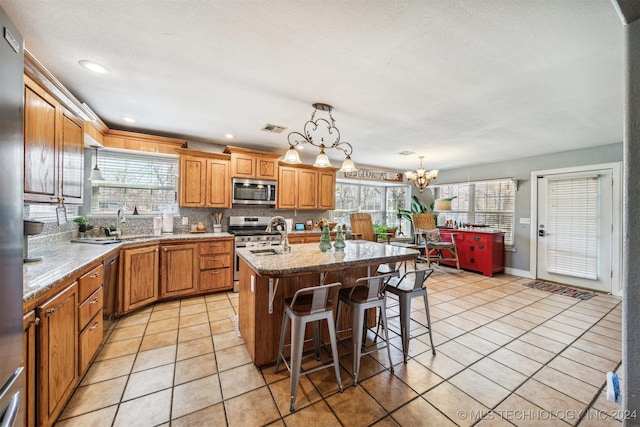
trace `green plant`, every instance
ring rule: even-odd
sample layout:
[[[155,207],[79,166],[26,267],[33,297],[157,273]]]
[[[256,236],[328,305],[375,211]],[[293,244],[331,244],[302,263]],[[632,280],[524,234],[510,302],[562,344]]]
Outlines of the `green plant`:
[[[72,220],[78,224],[86,224],[90,221],[89,217],[85,216],[79,216],[75,218]]]

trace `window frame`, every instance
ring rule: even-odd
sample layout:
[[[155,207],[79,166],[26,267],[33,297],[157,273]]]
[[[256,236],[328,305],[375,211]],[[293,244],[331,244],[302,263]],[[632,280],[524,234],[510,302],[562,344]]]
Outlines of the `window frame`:
[[[442,214],[448,219],[457,221],[462,217],[466,216],[463,223],[480,223],[475,219],[479,216],[497,215],[499,219],[497,223],[483,223],[494,229],[498,229],[505,232],[505,246],[513,247],[515,242],[514,236],[515,228],[516,195],[517,191],[517,180],[513,178],[497,178],[493,179],[481,180],[455,183],[439,184],[433,186],[436,199],[446,197],[453,196],[447,191],[442,190],[449,187],[453,188],[468,187],[467,198],[462,205],[466,205],[466,209],[459,207],[461,201],[456,198],[452,199],[452,210]],[[500,183],[500,192],[498,200],[510,204],[511,209],[478,209],[478,187],[483,184],[491,184],[494,183]],[[511,224],[511,228],[507,228],[500,226],[509,220]],[[509,184],[503,191],[502,186],[507,183]]]
[[[106,180],[100,181],[87,181],[90,188],[89,211],[91,216],[102,216],[115,214],[119,208],[123,208],[125,213],[132,214],[137,207],[138,215],[147,216],[156,216],[165,212],[178,213],[179,170],[180,164],[178,155],[174,155],[159,153],[142,153],[130,150],[103,150],[98,155],[98,166]],[[129,198],[125,200],[107,197],[103,194],[101,198],[98,194],[101,188],[114,190],[114,192],[123,191],[131,196],[131,191],[149,192],[150,198],[133,199]],[[136,175],[135,171],[130,170],[130,163],[137,164],[148,164],[151,169],[155,165],[163,170],[164,174],[145,173]],[[167,208],[150,210],[141,208],[145,203],[157,207],[159,203]],[[159,200],[152,196],[154,191],[166,192],[166,197]],[[96,164],[96,154],[91,152],[91,166]],[[136,177],[139,181],[125,181],[130,177]],[[109,176],[118,175],[118,178],[109,180]],[[106,204],[106,207],[100,208],[100,204]],[[159,181],[150,183],[149,179]],[[119,168],[114,172],[112,168]]]

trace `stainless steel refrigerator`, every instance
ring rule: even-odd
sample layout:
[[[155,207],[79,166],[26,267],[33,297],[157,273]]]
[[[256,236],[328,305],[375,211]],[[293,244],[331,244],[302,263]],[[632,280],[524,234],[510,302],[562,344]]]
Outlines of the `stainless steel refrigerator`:
[[[0,426],[22,426],[24,422],[25,383],[23,348],[22,307],[23,297],[23,268],[22,264],[23,226],[22,216],[23,196],[23,62],[23,38],[0,6],[0,9],[0,101]]]

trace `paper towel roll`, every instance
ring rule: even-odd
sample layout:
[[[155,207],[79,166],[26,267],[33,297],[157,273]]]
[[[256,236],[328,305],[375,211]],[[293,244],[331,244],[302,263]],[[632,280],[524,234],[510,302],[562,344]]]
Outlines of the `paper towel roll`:
[[[285,219],[285,220],[287,227],[287,231],[288,233],[292,231],[293,221],[293,219]]]
[[[169,233],[173,233],[173,213],[169,212],[165,212],[163,215],[162,222],[162,232]]]

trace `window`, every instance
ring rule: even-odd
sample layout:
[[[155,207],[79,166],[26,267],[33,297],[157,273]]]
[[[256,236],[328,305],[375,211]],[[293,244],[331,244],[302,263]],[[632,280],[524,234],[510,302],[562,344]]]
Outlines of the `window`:
[[[98,164],[105,181],[91,181],[91,214],[115,213],[119,208],[131,214],[136,209],[139,214],[155,214],[161,212],[177,212],[177,182],[178,158],[153,155],[153,156],[110,151],[104,151],[99,154]],[[92,154],[92,164],[95,164],[95,154]]]
[[[397,209],[410,209],[410,187],[406,185],[384,186],[372,184],[350,183],[338,181],[336,185],[336,206],[331,218],[340,224],[350,224],[349,214],[353,212],[360,212],[371,213],[373,224],[385,224],[389,226],[397,226],[399,230],[410,231],[410,225],[407,220],[397,215]]]
[[[515,204],[515,181],[511,179],[500,179],[496,180],[444,185],[438,187],[436,193],[438,198],[455,197],[452,201],[452,211],[439,214],[445,216],[447,220],[451,220],[461,224],[469,223],[476,224],[484,224],[492,228],[500,229],[505,232],[505,245],[513,245],[513,235]]]

